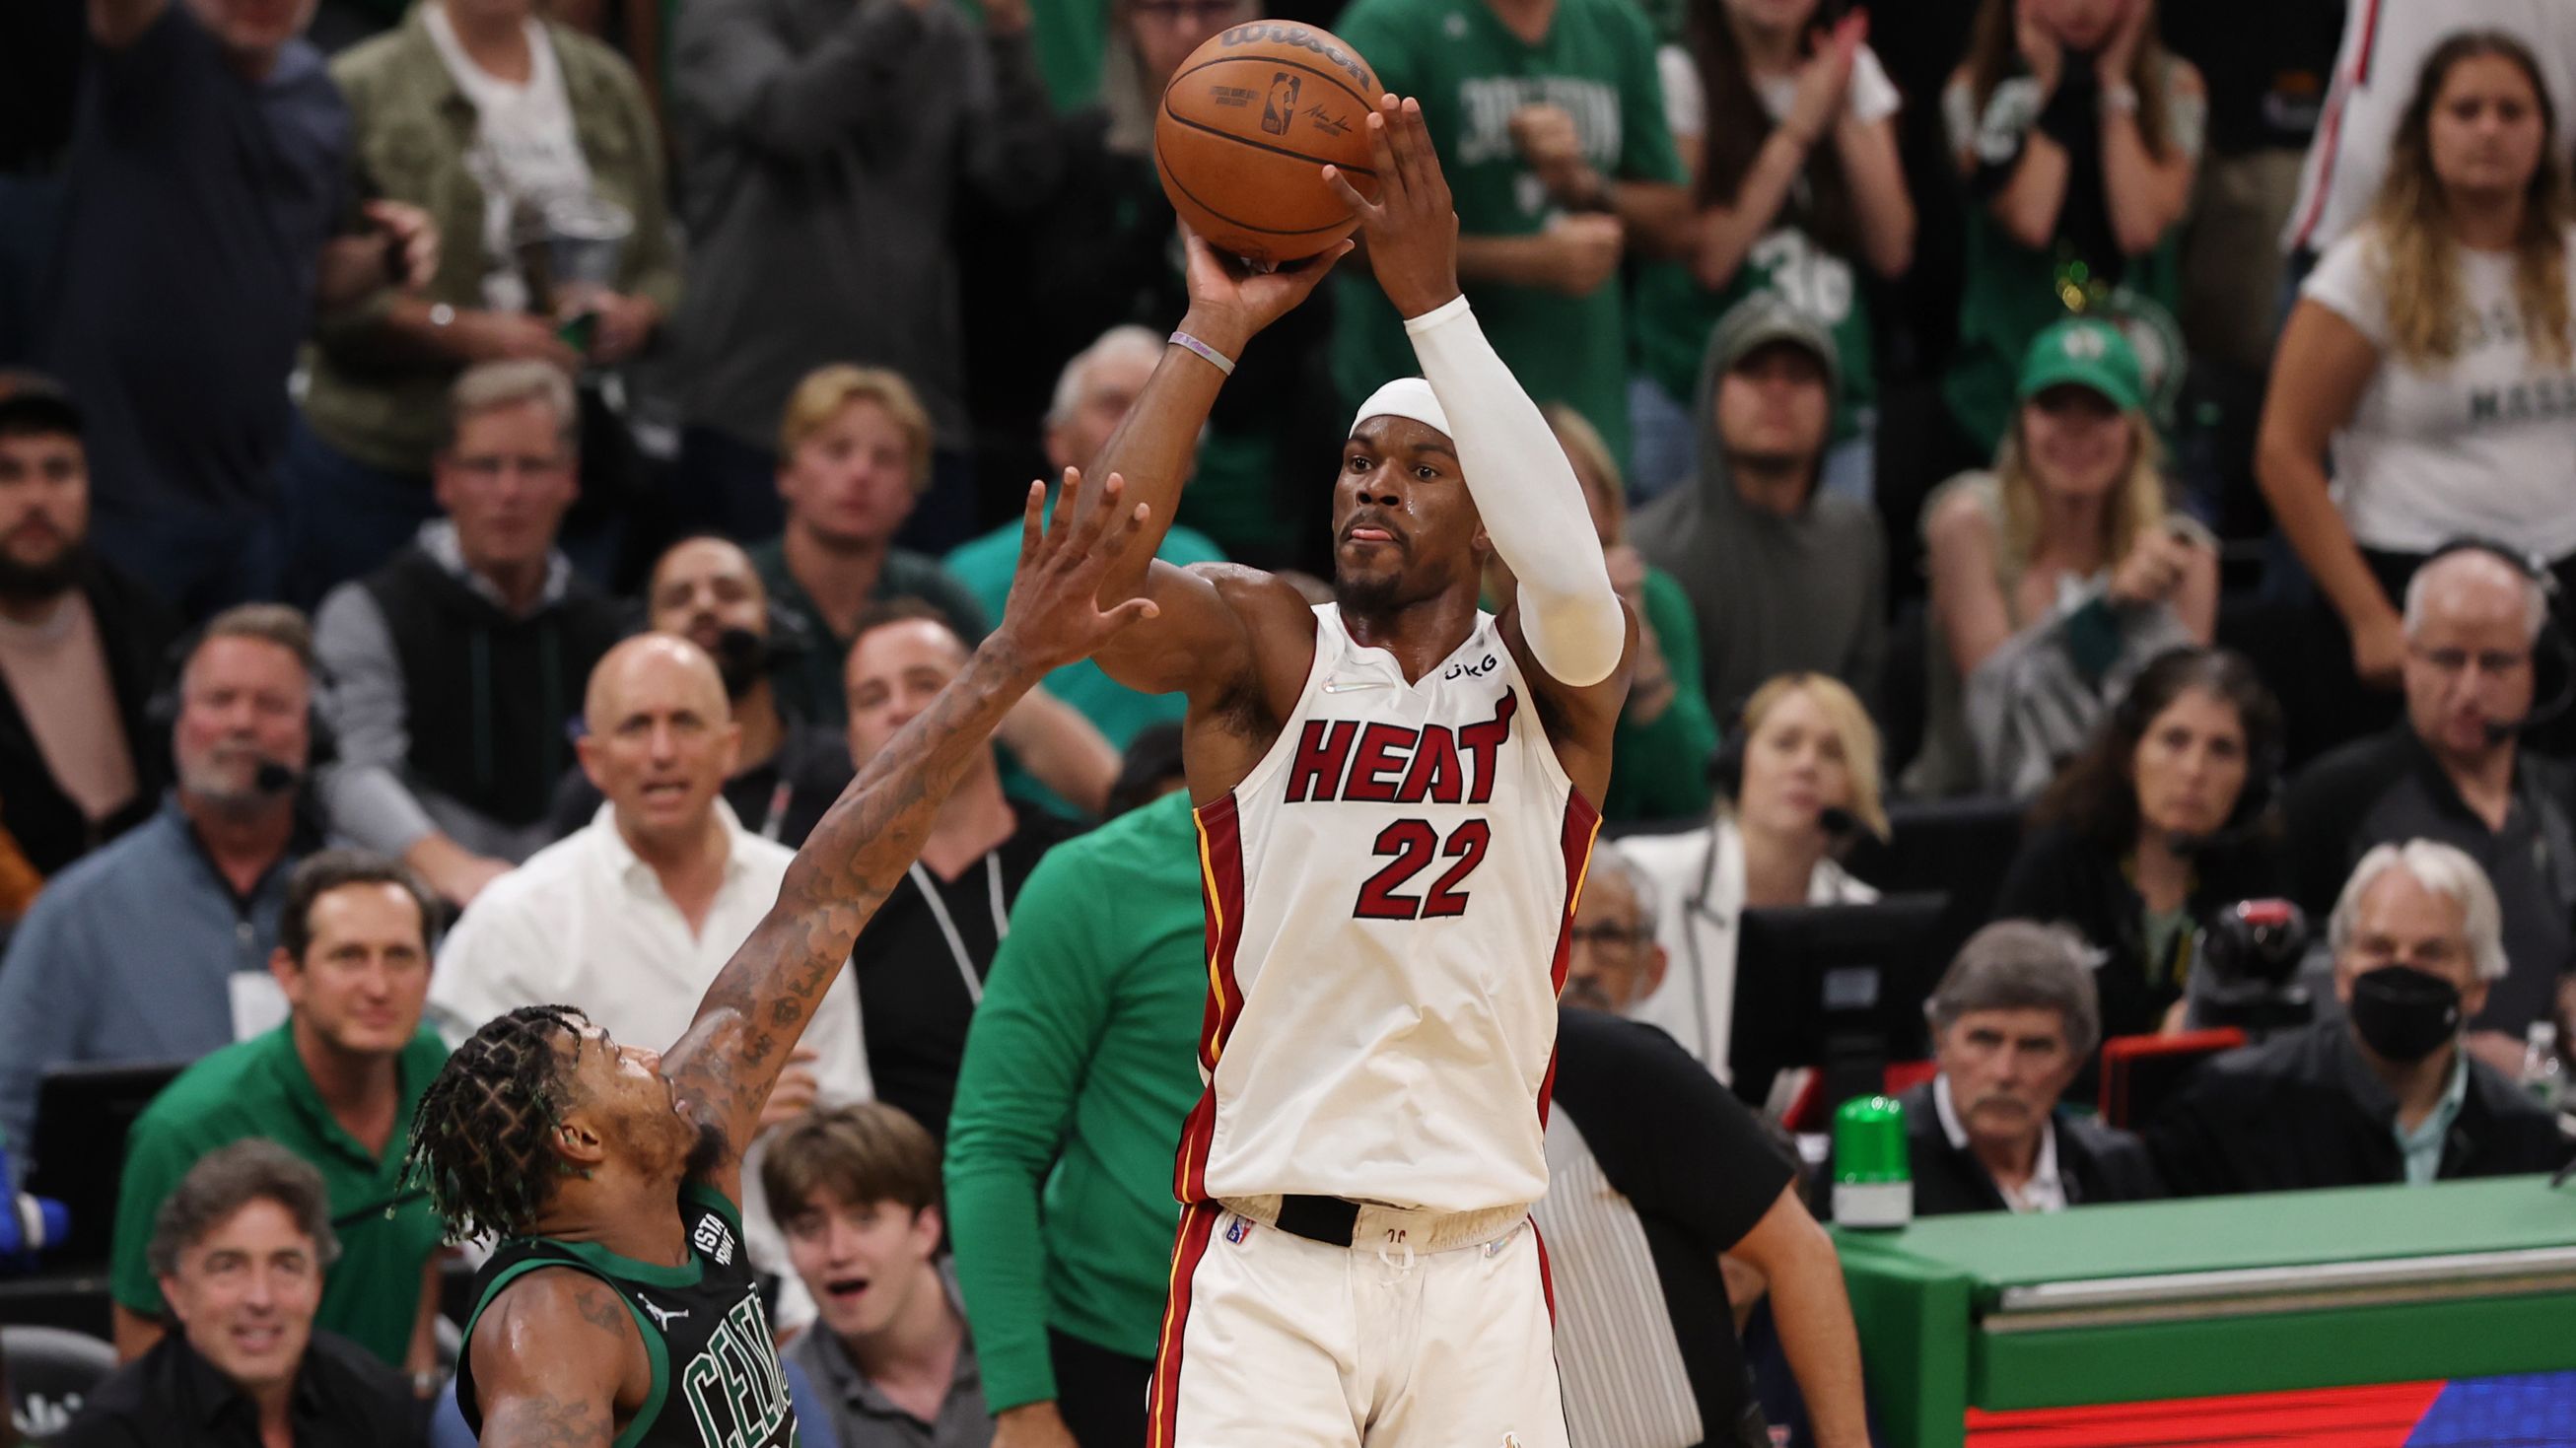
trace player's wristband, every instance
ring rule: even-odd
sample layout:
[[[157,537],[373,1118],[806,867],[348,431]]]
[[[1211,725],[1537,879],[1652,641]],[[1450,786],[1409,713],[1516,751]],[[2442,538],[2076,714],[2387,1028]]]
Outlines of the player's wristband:
[[[1169,341],[1190,351],[1214,366],[1223,374],[1230,377],[1236,371],[1236,362],[1203,341],[1183,331],[1176,330],[1170,336]]]

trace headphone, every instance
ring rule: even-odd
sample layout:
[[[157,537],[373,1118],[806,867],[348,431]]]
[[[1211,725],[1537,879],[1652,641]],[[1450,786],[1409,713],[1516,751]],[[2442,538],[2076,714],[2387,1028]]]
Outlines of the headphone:
[[[329,669],[317,653],[301,661],[308,676],[307,735],[306,761],[299,771],[279,761],[263,760],[258,768],[254,785],[264,794],[284,794],[338,758],[336,737],[321,707],[322,698],[336,683]],[[169,759],[174,743],[175,729],[184,704],[184,677],[188,664],[207,639],[207,625],[202,624],[178,636],[164,651],[156,686],[145,702],[142,715],[162,758]]]
[[[2286,770],[2286,729],[2276,728],[2268,740],[2254,741],[2251,720],[2239,720],[2248,742],[2247,772],[2233,809],[2215,832],[2195,840],[2200,848],[2222,847],[2240,842],[2271,809],[2280,791]],[[2230,656],[2227,650],[2198,645],[2171,649],[2151,660],[2112,706],[2107,723],[2117,737],[2142,742],[2154,720],[2146,691],[2138,686],[2148,672],[2170,659],[2200,660]],[[2154,706],[2159,711],[2173,702],[2170,694]],[[2237,656],[2251,677],[2251,665]]]
[[[2460,535],[2441,544],[2427,554],[2417,568],[2417,574],[2445,557],[2468,552],[2482,553],[2505,562],[2540,594],[2544,604],[2541,626],[2534,640],[2535,666],[2542,651],[2557,663],[2558,684],[2552,693],[2514,722],[2490,721],[2486,726],[2490,743],[2497,743],[2547,727],[2576,707],[2576,641],[2560,618],[2561,592],[2557,578],[2543,559],[2496,539],[2480,535]]]
[[[1752,731],[1748,726],[1747,713],[1752,697],[1749,693],[1736,701],[1725,713],[1718,746],[1710,753],[1705,776],[1715,794],[1728,804],[1740,802]],[[1820,823],[1832,840],[1844,844],[1863,831],[1857,817],[1848,808],[1827,805],[1820,813]]]

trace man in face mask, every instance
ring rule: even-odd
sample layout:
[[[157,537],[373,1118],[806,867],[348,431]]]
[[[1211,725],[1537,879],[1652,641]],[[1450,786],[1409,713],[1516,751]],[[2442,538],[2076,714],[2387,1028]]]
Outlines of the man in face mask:
[[[2507,970],[2496,891],[2471,856],[2449,845],[2419,839],[2375,847],[2360,860],[2335,905],[2329,929],[2341,1015],[2221,1057],[2203,1070],[2146,1133],[2161,1172],[2176,1192],[2197,1194],[2443,1180],[2552,1170],[2576,1150],[2550,1113],[2463,1047],[2464,1029]]]

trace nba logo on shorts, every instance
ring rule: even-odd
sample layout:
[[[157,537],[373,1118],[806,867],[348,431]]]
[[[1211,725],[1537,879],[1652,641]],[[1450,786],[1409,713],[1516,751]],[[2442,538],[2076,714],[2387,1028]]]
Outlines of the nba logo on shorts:
[[[1287,72],[1276,72],[1269,86],[1261,125],[1264,131],[1274,135],[1285,135],[1293,118],[1302,82],[1300,77]]]
[[[1229,1244],[1240,1245],[1249,1235],[1250,1223],[1239,1215],[1232,1218],[1227,1227],[1224,1235]]]

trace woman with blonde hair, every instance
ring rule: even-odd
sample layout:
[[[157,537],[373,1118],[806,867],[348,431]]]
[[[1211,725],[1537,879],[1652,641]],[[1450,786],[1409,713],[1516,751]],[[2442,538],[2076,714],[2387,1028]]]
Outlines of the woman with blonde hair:
[[[1926,504],[1924,528],[1930,583],[1929,703],[1925,744],[1905,776],[1909,792],[1934,796],[1979,792],[2029,795],[2045,785],[2060,757],[2079,748],[2110,697],[2158,651],[2212,639],[2217,603],[2216,543],[2203,526],[2170,508],[2134,352],[2116,329],[2097,321],[2070,319],[2041,334],[2025,359],[2016,409],[1993,470],[1963,474],[1940,487]]]
[[[1748,698],[1715,767],[1719,804],[1707,825],[1685,833],[1626,837],[1620,847],[1663,901],[1656,935],[1671,959],[1663,984],[1635,1013],[1666,1030],[1718,1074],[1725,1077],[1734,990],[1736,921],[1743,909],[1873,901],[1877,893],[1848,874],[1834,856],[1861,831],[1885,838],[1879,732],[1858,697],[1838,680],[1814,672],[1774,676]]]
[[[2405,648],[2397,599],[2431,550],[2461,535],[2509,540],[2576,582],[2576,495],[2569,478],[2576,447],[2576,368],[2572,368],[2568,269],[2571,205],[2552,100],[2531,50],[2508,33],[2483,30],[2454,34],[2428,55],[2393,142],[2389,172],[2366,223],[2331,246],[2306,281],[2276,353],[2255,463],[2264,496],[2332,612],[2319,612],[2349,640],[2352,673],[2337,680],[2346,707],[2327,710],[2311,698],[2302,712],[2326,712],[2357,733],[2392,715],[2394,698],[2375,701],[2351,685],[2394,688]]]

